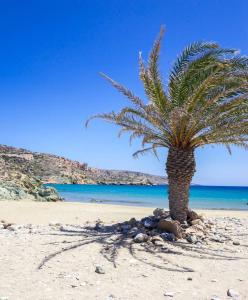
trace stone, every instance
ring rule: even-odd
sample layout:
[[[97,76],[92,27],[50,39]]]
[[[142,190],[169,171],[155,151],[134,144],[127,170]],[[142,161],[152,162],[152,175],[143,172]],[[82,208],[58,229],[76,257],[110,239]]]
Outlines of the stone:
[[[62,224],[57,222],[49,222],[49,226],[53,227],[58,226],[62,226]]]
[[[188,235],[194,235],[200,238],[203,238],[205,235],[205,231],[203,231],[198,228],[201,225],[194,225],[192,226],[191,226],[185,230],[185,234]]]
[[[164,241],[155,241],[154,244],[155,246],[162,247],[164,246]]]
[[[96,273],[101,274],[105,274],[105,273],[104,269],[100,266],[96,266],[95,271]]]
[[[205,227],[204,226],[199,224],[194,224],[196,225],[191,225],[193,226],[189,227],[196,231],[200,231],[204,232],[205,231]]]
[[[134,237],[133,241],[134,239],[134,242],[138,243],[147,242],[149,238],[148,235],[147,235],[143,233],[139,233]]]
[[[191,223],[193,225],[203,225],[203,221],[202,223],[201,219],[194,219],[196,220],[192,220]]]
[[[132,227],[136,226],[137,222],[138,221],[134,218],[131,218],[128,222],[128,224],[132,226]]]
[[[153,212],[153,215],[157,218],[162,218],[160,217],[166,218],[164,217],[169,216],[169,212],[164,210],[165,209],[160,208],[156,208]]]
[[[166,292],[165,291],[164,296],[169,297],[174,297],[174,294],[176,293],[172,292]]]
[[[151,242],[160,241],[164,242],[163,241],[163,239],[158,235],[156,235],[151,238]]]
[[[15,231],[21,228],[22,227],[20,227],[16,225],[11,225],[6,228],[11,231]]]
[[[212,299],[210,300],[222,300],[218,297],[216,296],[214,296],[210,298]]]
[[[60,231],[67,231],[68,230],[65,226],[61,225],[59,228]]]
[[[174,242],[176,239],[175,235],[173,233],[169,233],[165,232],[160,235],[162,238],[162,239],[167,241]]]
[[[139,229],[136,227],[131,228],[128,232],[128,234],[132,237],[136,236],[139,232]]]
[[[62,200],[59,195],[56,189],[53,187],[41,186],[37,191],[37,192],[36,196],[38,201],[43,201],[54,202],[60,201]],[[44,198],[41,200],[40,197]]]
[[[97,221],[95,226],[94,229],[98,231],[102,230],[104,227],[104,226],[103,222],[99,220],[100,221]]]
[[[187,279],[188,281],[192,281],[194,279],[192,277],[188,277]]]
[[[111,294],[112,295],[110,295],[105,299],[108,300],[116,299],[116,297],[115,296]]]
[[[156,227],[157,223],[157,222],[150,217],[145,217],[147,218],[143,218],[141,221],[145,228],[151,229],[155,227]]]
[[[185,229],[189,228],[189,223],[188,225],[187,221],[183,221],[185,222],[181,223],[181,228]]]
[[[224,243],[224,241],[220,236],[216,235],[215,235],[210,239],[213,241],[220,243]]]
[[[3,224],[4,228],[5,229],[6,229],[10,226],[14,224],[10,223],[5,223]]]
[[[153,236],[151,239],[151,241],[154,245],[159,246],[164,246],[164,241],[161,237],[157,235],[158,236]]]
[[[0,230],[3,229],[4,229],[4,225],[2,224],[0,224]]]
[[[227,296],[232,297],[239,297],[239,293],[235,290],[232,288],[231,288],[227,290]]]
[[[240,245],[240,242],[238,241],[233,241],[233,245],[237,245],[236,246]]]
[[[199,215],[194,211],[192,210],[188,210],[187,215],[187,220],[191,222],[194,220],[199,219]]]
[[[194,235],[187,235],[186,238],[186,240],[190,243],[194,244],[197,243],[198,240],[196,236]]]
[[[124,224],[121,226],[121,230],[123,233],[127,233],[132,227],[132,226],[128,224]]]
[[[173,221],[162,219],[161,219],[158,224],[157,226],[160,230],[168,232],[174,234],[176,238],[181,239],[182,237],[182,230],[178,221]]]

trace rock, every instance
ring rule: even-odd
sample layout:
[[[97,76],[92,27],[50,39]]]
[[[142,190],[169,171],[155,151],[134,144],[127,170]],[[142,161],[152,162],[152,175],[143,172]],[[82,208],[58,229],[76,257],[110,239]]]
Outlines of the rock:
[[[187,235],[186,238],[186,240],[190,243],[194,244],[197,243],[198,240],[196,236],[194,235]]]
[[[18,201],[22,200],[41,201],[57,201],[62,200],[58,194],[55,188],[51,187],[42,186],[40,181],[36,178],[31,176],[30,174],[26,175],[20,172],[13,171],[8,169],[6,173],[6,177],[2,178],[0,173],[0,200],[5,200]]]
[[[155,246],[162,247],[164,246],[164,241],[156,241],[153,243]]]
[[[183,221],[185,222],[181,223],[181,228],[185,229],[189,228],[189,223],[188,225],[187,221]]]
[[[133,238],[134,242],[138,243],[147,242],[149,238],[148,235],[142,233],[138,233],[134,238],[134,240]]]
[[[199,215],[194,211],[192,210],[188,210],[187,215],[187,219],[190,223],[191,222],[194,220],[199,219]]]
[[[240,245],[240,242],[238,241],[233,241],[233,245],[237,245],[236,246]]]
[[[157,236],[153,236],[151,239],[151,241],[154,245],[159,246],[164,246],[164,241],[160,236],[156,235]]]
[[[222,300],[218,297],[216,296],[214,296],[210,298],[212,299],[210,300]]]
[[[5,228],[11,231],[15,231],[21,228],[21,226],[15,225],[11,224],[13,225],[7,226],[9,227]]]
[[[150,217],[145,217],[147,218],[143,218],[141,221],[141,222],[144,226],[145,227],[149,229],[151,229],[155,227],[156,227],[157,223],[155,220]]]
[[[164,296],[169,297],[174,297],[174,294],[176,293],[172,292],[166,292],[165,291]]]
[[[139,232],[139,229],[136,227],[131,228],[128,232],[128,234],[132,237],[136,236]]]
[[[105,299],[108,300],[116,299],[116,297],[115,296],[111,294],[112,295],[110,295]]]
[[[102,221],[100,220],[98,220],[95,225],[94,229],[98,231],[102,230],[104,227],[104,225]]]
[[[232,297],[238,297],[239,295],[239,293],[235,290],[232,288],[231,288],[227,290],[227,296]]]
[[[2,224],[0,224],[0,230],[3,229],[4,229],[4,225]]]
[[[194,219],[196,220],[192,220],[191,223],[193,225],[203,225],[203,223],[201,219]]]
[[[194,279],[192,277],[188,277],[187,279],[188,281],[192,281]]]
[[[4,228],[5,229],[6,229],[10,226],[14,224],[10,223],[5,223],[3,224]]]
[[[54,227],[58,226],[62,226],[62,224],[58,222],[49,222],[49,226]]]
[[[169,233],[165,232],[160,235],[162,238],[162,239],[167,241],[174,242],[176,239],[175,235],[173,233]]]
[[[172,233],[177,237],[175,238],[181,239],[182,237],[182,230],[178,221],[171,221],[163,219],[161,219],[158,224],[157,226],[160,230]]]
[[[99,266],[96,266],[95,272],[99,274],[105,274],[105,272],[103,268]]]
[[[218,280],[216,279],[212,279],[211,282],[218,282]]]
[[[211,240],[219,243],[224,243],[224,240],[220,237],[221,236],[215,235],[211,237]]]
[[[54,202],[60,201],[62,200],[58,193],[54,187],[50,187],[44,186],[37,189],[37,193],[35,194],[36,198],[37,201],[41,201]]]
[[[204,232],[205,231],[205,227],[204,226],[199,224],[194,224],[196,225],[192,225],[190,228],[196,231],[200,231]]]
[[[202,228],[198,228],[202,226],[198,225],[194,225],[192,226],[191,226],[185,230],[185,234],[188,235],[196,235],[196,236],[201,238],[204,237],[205,233],[205,232]]]
[[[127,233],[132,227],[132,226],[128,224],[124,224],[121,226],[121,230],[123,233]]]
[[[156,235],[151,238],[151,242],[159,241],[163,241],[163,239],[158,235]]]
[[[128,222],[128,224],[132,226],[132,227],[136,226],[137,222],[138,221],[134,218],[131,218]]]
[[[68,231],[68,228],[64,227],[66,226],[61,225],[59,229],[61,231]]]
[[[153,215],[157,218],[163,218],[161,217],[166,218],[168,215],[169,217],[169,212],[164,210],[165,209],[160,208],[156,208],[153,212]]]

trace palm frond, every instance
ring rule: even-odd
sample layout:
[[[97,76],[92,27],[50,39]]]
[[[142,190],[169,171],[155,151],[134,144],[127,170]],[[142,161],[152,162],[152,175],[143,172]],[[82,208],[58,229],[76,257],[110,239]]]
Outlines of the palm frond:
[[[117,125],[121,127],[119,135],[125,132],[130,133],[130,143],[136,138],[140,139],[143,149],[133,153],[135,157],[151,151],[156,155],[156,148],[161,147],[184,149],[192,149],[209,144],[222,144],[231,152],[231,144],[247,149],[248,137],[248,57],[239,55],[235,49],[226,49],[214,42],[195,42],[185,48],[174,64],[170,73],[168,85],[164,85],[159,67],[159,59],[162,39],[164,34],[164,28],[161,28],[160,34],[154,44],[147,63],[145,63],[140,52],[139,57],[139,75],[144,87],[148,102],[142,100],[126,88],[103,73],[100,74],[122,94],[130,100],[130,104],[117,113],[113,112],[94,116],[88,120],[86,126],[91,119],[100,118]]]

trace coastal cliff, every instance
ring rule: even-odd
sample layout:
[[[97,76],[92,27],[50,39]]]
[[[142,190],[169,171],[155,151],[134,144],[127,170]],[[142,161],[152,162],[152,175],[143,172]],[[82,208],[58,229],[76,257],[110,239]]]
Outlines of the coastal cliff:
[[[71,184],[110,184],[151,185],[166,184],[167,181],[165,177],[146,174],[138,172],[115,170],[106,170],[89,167],[87,163],[82,163],[59,156],[55,155],[29,151],[25,149],[12,147],[4,145],[0,145],[0,199],[4,197],[11,198],[27,198],[27,194],[36,200],[49,199],[44,201],[57,201],[55,191],[45,191],[41,184],[48,183]]]

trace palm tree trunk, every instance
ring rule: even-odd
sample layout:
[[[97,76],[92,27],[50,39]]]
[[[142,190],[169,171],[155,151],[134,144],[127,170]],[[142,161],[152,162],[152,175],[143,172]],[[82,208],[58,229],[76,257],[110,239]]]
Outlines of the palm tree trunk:
[[[167,171],[169,187],[168,188],[170,213],[172,218],[182,223],[187,220],[188,207],[189,199],[189,189],[193,176],[195,172],[195,166],[194,149],[184,149],[170,148],[168,154],[166,166],[166,171]]]

